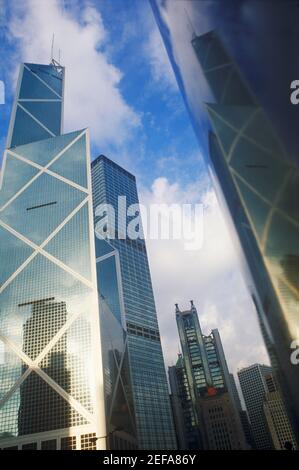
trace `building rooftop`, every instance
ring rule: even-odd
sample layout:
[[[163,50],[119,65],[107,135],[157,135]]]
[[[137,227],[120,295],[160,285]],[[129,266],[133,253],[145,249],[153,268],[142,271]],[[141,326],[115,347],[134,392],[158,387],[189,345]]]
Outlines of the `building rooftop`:
[[[104,155],[102,154],[99,155],[99,156],[94,159],[91,163],[91,165],[92,169],[95,165],[101,161],[104,161],[110,165],[116,168],[123,173],[124,173],[132,179],[136,179],[134,175]]]
[[[242,368],[237,371],[238,373],[248,370],[252,369],[256,367],[264,367],[271,368],[271,366],[267,364],[263,364],[255,363],[253,364]]]

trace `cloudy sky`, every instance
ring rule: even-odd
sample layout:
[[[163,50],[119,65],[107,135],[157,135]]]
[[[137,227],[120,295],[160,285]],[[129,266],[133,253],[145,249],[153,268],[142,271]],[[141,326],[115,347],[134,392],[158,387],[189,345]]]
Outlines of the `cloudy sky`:
[[[204,207],[204,239],[202,250],[186,252],[183,241],[148,240],[147,245],[165,357],[168,366],[175,363],[179,345],[174,314],[174,303],[178,302],[182,309],[188,308],[190,299],[194,299],[204,334],[208,334],[212,328],[219,328],[231,371],[258,361],[268,362],[252,304],[242,279],[237,258],[223,217],[220,210],[201,154],[149,5],[147,0],[0,0],[1,49],[0,79],[6,83],[6,104],[0,106],[0,137],[1,155],[3,150],[19,63],[24,62],[48,63],[50,59],[52,36],[55,32],[54,56],[58,59],[60,49],[61,61],[66,67],[65,132],[90,127],[93,159],[102,152],[136,175],[141,202],[147,205],[154,203],[201,203]]]

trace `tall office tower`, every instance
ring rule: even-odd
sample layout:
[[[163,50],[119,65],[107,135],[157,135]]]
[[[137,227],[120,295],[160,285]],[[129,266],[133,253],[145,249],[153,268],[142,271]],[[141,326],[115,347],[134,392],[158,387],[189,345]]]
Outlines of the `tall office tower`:
[[[209,167],[214,184],[235,236],[235,244],[241,255],[248,286],[256,300],[259,319],[274,371],[277,376],[299,436],[299,365],[291,362],[290,357],[299,335],[299,230],[298,191],[299,141],[297,125],[299,118],[299,107],[291,103],[291,85],[299,73],[299,60],[297,52],[293,45],[298,39],[299,10],[296,3],[279,0],[268,2],[255,2],[244,0],[241,5],[231,0],[220,2],[216,0],[182,2],[178,0],[150,0],[192,121],[203,154]]]
[[[0,197],[0,361],[0,448],[26,449],[102,449],[106,447],[106,433],[103,380],[92,209],[88,129],[62,135],[62,120],[64,77],[64,68],[54,61],[49,65],[25,64],[21,66],[3,164]]]
[[[265,376],[265,380],[267,391],[266,393],[263,407],[268,427],[275,450],[285,450],[288,445],[293,449],[298,449],[298,445],[296,442],[295,436],[287,415],[285,406],[273,375],[269,374]]]
[[[101,242],[101,236],[106,238],[107,243],[114,249],[110,253],[118,253],[121,279],[121,286],[124,302],[122,323],[127,333],[127,345],[130,371],[132,380],[132,391],[139,448],[144,449],[172,449],[176,447],[176,443],[170,402],[156,312],[145,242],[143,238],[134,239],[127,230],[128,224],[132,218],[127,213],[127,208],[135,203],[134,214],[138,203],[138,198],[135,177],[105,156],[101,155],[92,162],[92,174],[93,198],[97,239]],[[116,225],[114,218],[113,211],[116,216]],[[107,259],[110,254],[106,252]]]
[[[238,371],[238,376],[242,392],[249,417],[253,436],[256,448],[259,449],[272,449],[273,445],[266,420],[263,407],[266,393],[267,393],[267,388],[265,378],[268,374],[272,373],[271,367],[266,365],[255,364]]]
[[[198,432],[199,436],[197,443],[197,448],[214,449],[246,449],[245,439],[237,409],[230,391],[229,374],[219,333],[215,328],[209,336],[203,335],[200,326],[196,309],[191,300],[191,310],[181,311],[176,303],[176,318],[182,350],[182,362],[180,366],[183,370],[181,374],[176,373],[176,379],[180,383],[180,387],[185,389],[185,397],[181,393],[182,399],[182,406],[185,424],[187,421],[186,416],[190,409],[189,422],[194,423],[193,430]],[[187,404],[183,401],[187,396]],[[174,388],[173,394],[177,393]],[[188,434],[185,439],[188,441]]]

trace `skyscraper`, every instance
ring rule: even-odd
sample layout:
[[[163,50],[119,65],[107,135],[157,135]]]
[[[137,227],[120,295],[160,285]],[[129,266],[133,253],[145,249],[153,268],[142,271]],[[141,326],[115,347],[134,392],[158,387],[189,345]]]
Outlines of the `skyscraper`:
[[[173,395],[181,395],[181,406],[185,428],[185,441],[189,447],[214,450],[221,449],[245,449],[245,439],[238,412],[233,395],[230,389],[229,374],[219,333],[215,328],[209,336],[203,335],[201,329],[196,309],[191,300],[191,310],[181,311],[176,303],[176,319],[181,343],[182,355],[176,367],[176,377],[177,385],[172,390]],[[175,381],[170,378],[171,386],[175,385]],[[184,393],[177,392],[180,388]],[[197,436],[197,441],[194,446]]]
[[[263,407],[268,427],[275,450],[286,450],[288,445],[291,445],[293,449],[298,449],[298,445],[292,428],[287,415],[285,405],[275,379],[271,373],[265,376],[267,392],[266,393]]]
[[[117,253],[120,268],[121,286],[124,301],[123,313],[119,312],[119,318],[127,334],[127,342],[129,365],[132,381],[133,399],[139,448],[144,449],[174,449],[176,445],[172,416],[156,311],[149,268],[145,242],[143,238],[134,239],[128,235],[127,228],[131,218],[127,213],[127,208],[135,203],[135,211],[139,205],[135,177],[124,169],[101,154],[92,164],[93,205],[94,203],[96,234],[98,225],[104,224],[102,235],[107,243],[105,247],[107,258],[112,253]],[[102,244],[101,236],[96,239],[96,244]],[[116,224],[114,218],[113,211],[116,216]]]
[[[238,371],[238,376],[241,388],[251,425],[254,441],[257,449],[265,450],[274,448],[267,424],[263,408],[264,405],[265,395],[267,391],[265,377],[272,372],[271,366],[255,364]]]
[[[245,0],[239,4],[231,0],[225,2],[213,1],[181,2],[177,0],[150,0],[165,43],[203,153],[205,157],[220,200],[233,230],[235,244],[241,255],[248,286],[255,299],[259,320],[275,373],[285,397],[289,412],[299,435],[299,365],[293,364],[290,357],[299,335],[299,294],[298,285],[299,261],[298,226],[298,153],[299,143],[296,125],[299,118],[299,107],[293,105],[290,99],[290,85],[299,72],[299,59],[293,44],[298,40],[298,28],[299,12],[297,4],[278,0],[270,2],[254,2]]]
[[[54,61],[49,65],[25,64],[21,66],[1,175],[0,207],[0,345],[1,349],[0,380],[0,447],[26,449],[93,449],[106,447],[106,431],[103,378],[91,195],[91,186],[88,129],[62,135],[62,121],[64,82],[64,68]]]

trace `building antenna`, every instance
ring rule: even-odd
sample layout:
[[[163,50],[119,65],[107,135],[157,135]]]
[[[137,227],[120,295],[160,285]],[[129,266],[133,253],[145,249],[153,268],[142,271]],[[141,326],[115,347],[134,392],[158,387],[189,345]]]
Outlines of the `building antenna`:
[[[61,70],[61,64],[60,62],[61,58],[61,49],[59,49],[58,60],[58,62],[54,57],[54,47],[55,35],[54,32],[52,36],[51,53],[51,63],[59,73]]]
[[[52,37],[51,52],[51,63],[52,63],[54,59],[53,54],[54,56],[54,44],[55,34],[53,33]]]
[[[189,15],[185,7],[184,10],[187,18],[189,29],[191,33],[192,37],[193,40],[196,36],[195,30]]]

